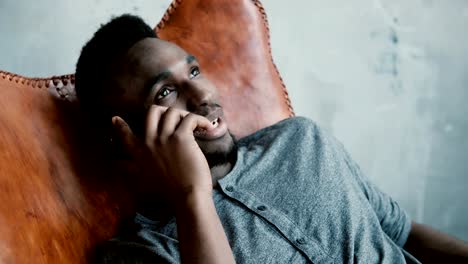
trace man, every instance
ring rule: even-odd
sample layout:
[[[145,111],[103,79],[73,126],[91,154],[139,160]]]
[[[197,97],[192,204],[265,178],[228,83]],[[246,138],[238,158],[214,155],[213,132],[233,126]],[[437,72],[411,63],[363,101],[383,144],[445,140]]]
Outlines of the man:
[[[128,181],[136,197],[138,211],[133,224],[116,237],[102,246],[98,252],[99,261],[105,263],[251,263],[352,263],[420,263],[413,256],[427,261],[462,262],[468,260],[468,246],[463,242],[411,221],[398,204],[368,181],[338,141],[325,133],[310,120],[303,118],[291,118],[236,141],[230,133],[214,86],[204,75],[195,57],[175,45],[157,38],[152,29],[136,16],[123,15],[101,27],[83,49],[76,68],[76,89],[83,111],[99,125],[97,129],[107,136],[112,134],[114,148],[124,155],[129,167]],[[113,128],[107,127],[111,119]]]

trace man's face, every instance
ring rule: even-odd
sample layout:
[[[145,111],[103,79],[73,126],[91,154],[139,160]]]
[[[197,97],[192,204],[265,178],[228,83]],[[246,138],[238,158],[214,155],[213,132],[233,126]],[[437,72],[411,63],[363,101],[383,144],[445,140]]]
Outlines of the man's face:
[[[219,103],[216,88],[204,75],[196,58],[174,44],[155,38],[146,38],[134,44],[117,66],[112,82],[116,85],[116,89],[112,89],[106,103],[114,113],[123,117],[130,125],[137,136],[144,137],[144,130],[147,111],[152,104],[180,109],[204,116],[212,122],[217,122],[217,127],[213,134],[195,136],[198,144],[211,166],[221,163],[232,153],[234,145],[234,140],[227,128],[227,123],[224,117],[223,110]]]

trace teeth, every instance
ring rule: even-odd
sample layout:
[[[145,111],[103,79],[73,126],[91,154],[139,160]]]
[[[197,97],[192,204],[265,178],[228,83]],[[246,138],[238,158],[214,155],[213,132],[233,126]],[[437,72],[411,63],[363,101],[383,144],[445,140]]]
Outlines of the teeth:
[[[216,119],[212,121],[213,126],[216,128],[218,125],[218,118],[216,118]]]

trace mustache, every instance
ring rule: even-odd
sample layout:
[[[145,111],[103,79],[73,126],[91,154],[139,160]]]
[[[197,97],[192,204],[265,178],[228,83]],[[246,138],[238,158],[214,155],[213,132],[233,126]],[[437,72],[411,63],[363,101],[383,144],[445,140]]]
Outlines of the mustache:
[[[222,111],[222,106],[217,103],[212,103],[210,104],[203,104],[193,111],[193,113],[198,115],[205,116],[206,116],[215,111],[218,109],[221,109]]]

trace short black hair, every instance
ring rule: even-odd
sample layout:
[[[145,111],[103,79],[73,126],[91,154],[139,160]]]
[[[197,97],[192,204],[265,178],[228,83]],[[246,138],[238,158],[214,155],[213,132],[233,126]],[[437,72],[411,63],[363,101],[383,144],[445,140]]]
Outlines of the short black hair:
[[[129,14],[126,14],[113,18],[107,23],[101,26],[82,49],[76,66],[75,79],[75,88],[81,110],[96,117],[100,115],[109,116],[102,104],[106,91],[109,78],[111,78],[113,67],[126,53],[135,43],[145,38],[157,38],[155,31],[139,17]]]

